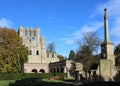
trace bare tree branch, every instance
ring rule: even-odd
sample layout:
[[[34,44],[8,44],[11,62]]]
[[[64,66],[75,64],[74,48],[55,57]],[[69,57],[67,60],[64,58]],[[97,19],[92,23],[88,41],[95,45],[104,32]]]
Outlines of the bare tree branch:
[[[56,52],[55,49],[55,43],[54,42],[50,42],[47,47],[47,52],[51,53],[55,53]]]

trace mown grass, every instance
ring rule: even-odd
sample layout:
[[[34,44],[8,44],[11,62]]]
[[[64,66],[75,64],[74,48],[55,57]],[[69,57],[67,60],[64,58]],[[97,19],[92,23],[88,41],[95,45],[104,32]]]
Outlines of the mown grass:
[[[0,80],[0,86],[74,86],[76,85],[66,84],[65,84],[63,80],[54,80],[46,79],[42,79],[42,81],[37,83],[25,83],[21,84],[23,83],[18,84],[20,83],[15,83],[15,80]],[[70,79],[70,81],[71,81],[71,80]],[[11,85],[11,83],[12,83],[12,84]]]
[[[56,83],[65,82],[62,80],[54,80],[46,79],[42,79],[42,81],[47,82],[51,82]]]
[[[16,81],[14,80],[0,80],[0,86],[9,86],[9,83],[14,83]]]
[[[46,79],[42,79],[42,80],[41,84],[52,83],[62,83],[64,81],[60,80],[52,80]],[[9,86],[10,83],[13,83],[14,85],[15,81],[16,80],[0,80],[0,86]]]

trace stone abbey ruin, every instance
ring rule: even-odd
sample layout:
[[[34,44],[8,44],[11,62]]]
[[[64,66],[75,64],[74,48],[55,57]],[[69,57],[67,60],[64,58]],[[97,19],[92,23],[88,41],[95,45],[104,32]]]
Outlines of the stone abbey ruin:
[[[76,69],[75,68],[76,66],[74,65],[79,64],[81,66],[82,66],[81,63],[77,63],[71,60],[61,61],[59,61],[58,57],[57,59],[57,54],[55,53],[47,53],[46,50],[46,45],[45,38],[41,37],[40,36],[40,32],[39,28],[34,28],[36,29],[31,28],[27,29],[29,28],[20,27],[19,30],[19,34],[21,38],[22,36],[23,42],[23,43],[27,48],[28,46],[28,48],[30,52],[30,56],[29,54],[27,63],[24,63],[24,73],[58,73],[60,72],[67,73],[69,78],[70,77],[72,76]],[[82,70],[82,67],[78,68],[81,70]]]
[[[59,60],[56,53],[47,53],[46,50],[46,43],[45,38],[41,37],[40,34],[40,29],[38,28],[28,28],[20,27],[19,29],[19,33],[20,37],[22,37],[24,45],[29,48],[30,54],[28,58],[28,62],[26,63],[24,63],[24,72],[27,73],[54,73],[63,72],[68,74],[68,78],[73,77],[77,78],[79,81],[81,78],[81,74],[85,79],[85,81],[115,81],[115,77],[117,76],[119,71],[116,69],[115,64],[114,48],[114,44],[110,41],[109,34],[108,22],[108,18],[107,9],[104,9],[104,41],[101,45],[101,55],[100,64],[99,64],[97,69],[95,70],[90,70],[90,72],[86,71],[83,71],[83,65],[74,61],[70,60],[60,61]]]

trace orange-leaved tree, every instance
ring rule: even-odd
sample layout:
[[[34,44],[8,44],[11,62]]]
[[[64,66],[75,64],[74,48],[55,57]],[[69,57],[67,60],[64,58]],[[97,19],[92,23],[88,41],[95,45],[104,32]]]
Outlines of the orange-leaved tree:
[[[12,29],[6,28],[0,28],[0,72],[3,73],[17,72],[21,72],[23,67],[23,64],[27,61],[29,53],[28,49],[23,45],[22,44],[22,40],[16,31]]]

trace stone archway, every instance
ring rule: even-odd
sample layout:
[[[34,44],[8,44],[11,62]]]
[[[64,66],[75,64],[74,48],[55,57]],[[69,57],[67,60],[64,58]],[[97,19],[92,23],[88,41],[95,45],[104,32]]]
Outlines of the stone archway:
[[[62,72],[64,72],[64,67],[60,67],[60,72],[64,73]]]
[[[30,72],[37,73],[37,70],[36,69],[32,69],[32,71]]]
[[[44,69],[40,69],[39,72],[44,73],[45,73],[45,70]]]
[[[61,72],[60,71],[59,67],[57,67],[57,73]]]
[[[50,73],[53,73],[53,70],[54,69],[50,68]]]
[[[54,77],[56,74],[56,69],[54,67],[53,72]]]

